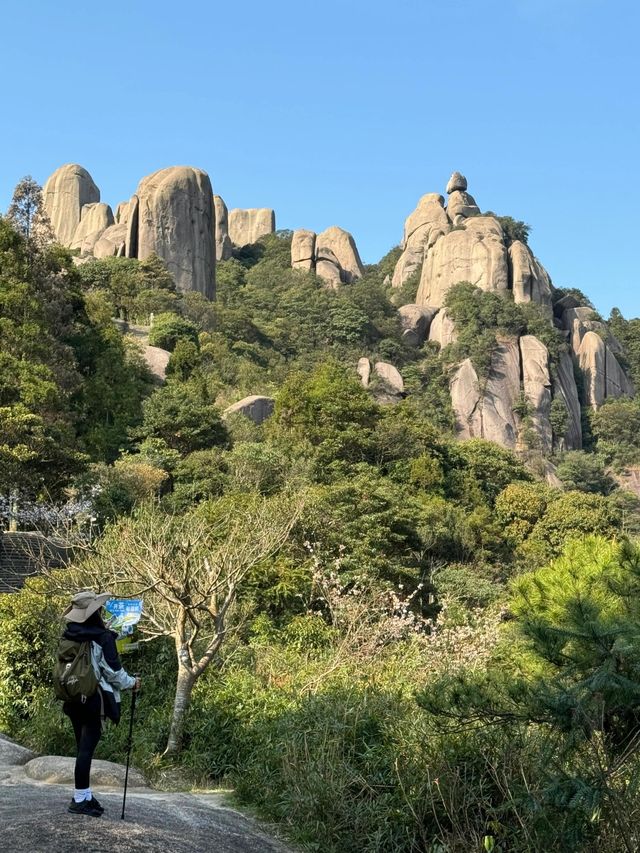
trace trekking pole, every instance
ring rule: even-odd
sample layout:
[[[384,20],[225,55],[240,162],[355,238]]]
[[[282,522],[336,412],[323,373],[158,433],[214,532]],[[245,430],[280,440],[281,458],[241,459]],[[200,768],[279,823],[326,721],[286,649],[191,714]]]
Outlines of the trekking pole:
[[[132,746],[133,726],[135,708],[137,693],[137,688],[132,691],[129,729],[127,747],[126,767],[122,809],[121,820],[125,820],[125,809],[128,780],[130,759],[130,755]]]

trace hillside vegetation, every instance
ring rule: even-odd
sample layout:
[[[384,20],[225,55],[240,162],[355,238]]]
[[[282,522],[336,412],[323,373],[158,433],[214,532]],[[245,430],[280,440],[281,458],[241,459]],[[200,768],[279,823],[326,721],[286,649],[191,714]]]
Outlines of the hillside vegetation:
[[[239,798],[282,824],[303,849],[329,851],[629,851],[638,849],[640,692],[638,501],[615,480],[640,461],[640,405],[636,399],[611,400],[585,417],[586,450],[562,452],[566,412],[553,409],[554,453],[545,459],[532,431],[517,454],[483,439],[456,441],[448,380],[455,365],[469,357],[479,377],[485,376],[497,339],[531,333],[545,341],[551,364],[568,346],[538,309],[460,282],[448,292],[446,306],[462,332],[448,347],[407,345],[397,312],[403,296],[387,284],[400,252],[396,248],[353,283],[329,290],[314,273],[291,269],[290,233],[271,234],[217,264],[215,303],[195,292],[180,293],[161,259],[106,258],[75,266],[70,251],[36,239],[0,218],[0,508],[4,518],[82,543],[75,566],[34,579],[20,593],[0,596],[0,728],[45,752],[72,749],[71,733],[51,699],[50,666],[68,588],[83,584],[132,595],[145,588],[144,642],[126,667],[142,671],[144,682],[134,759],[162,785],[179,773],[186,783],[231,785]],[[170,351],[165,383],[153,382],[136,339],[121,335],[112,318],[145,327],[150,344]],[[405,397],[389,404],[390,390],[379,376],[365,390],[354,368],[361,356],[396,364],[404,379]],[[607,326],[624,346],[624,361],[637,384],[640,380],[639,324],[614,311]],[[249,394],[275,398],[274,414],[259,426],[240,414],[223,418],[224,409]],[[126,731],[112,728],[100,747],[103,758],[121,757]],[[551,460],[558,472],[555,487],[543,477]],[[186,698],[186,712],[177,715],[175,695]]]

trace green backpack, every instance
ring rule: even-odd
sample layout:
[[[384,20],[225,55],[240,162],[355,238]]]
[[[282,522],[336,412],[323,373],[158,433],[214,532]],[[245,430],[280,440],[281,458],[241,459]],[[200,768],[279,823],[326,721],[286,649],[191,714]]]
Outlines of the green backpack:
[[[91,647],[91,641],[78,642],[62,638],[58,646],[56,662],[53,675],[53,683],[55,693],[59,700],[84,702],[96,693],[98,686],[98,681],[92,664]]]

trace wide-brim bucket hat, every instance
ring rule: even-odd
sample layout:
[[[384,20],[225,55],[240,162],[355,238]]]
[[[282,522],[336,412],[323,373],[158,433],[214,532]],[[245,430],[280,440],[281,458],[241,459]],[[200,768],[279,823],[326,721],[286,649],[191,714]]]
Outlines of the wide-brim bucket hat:
[[[103,606],[107,601],[113,597],[112,593],[107,592],[98,594],[92,590],[84,590],[75,594],[72,599],[72,602],[63,614],[63,618],[67,621],[81,623],[86,621],[89,617]]]

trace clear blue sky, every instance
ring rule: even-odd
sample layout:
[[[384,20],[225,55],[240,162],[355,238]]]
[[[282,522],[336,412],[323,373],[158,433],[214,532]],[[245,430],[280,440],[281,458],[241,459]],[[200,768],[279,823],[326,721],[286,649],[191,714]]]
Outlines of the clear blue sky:
[[[374,262],[400,240],[404,220],[424,192],[443,191],[451,170],[463,170],[480,207],[523,219],[533,226],[530,243],[558,286],[581,286],[604,314],[615,304],[628,316],[640,316],[638,258],[638,142],[640,138],[640,14],[636,2],[609,0],[373,0],[249,2],[134,0],[97,5],[73,0],[5,3],[0,31],[3,76],[0,139],[0,210],[6,210],[14,184],[28,172],[41,182],[60,164],[77,161],[88,169],[112,206],[131,195],[141,177],[166,165],[189,164],[205,169],[229,207],[274,206],[278,227],[322,229],[334,223],[352,231],[365,262]]]

